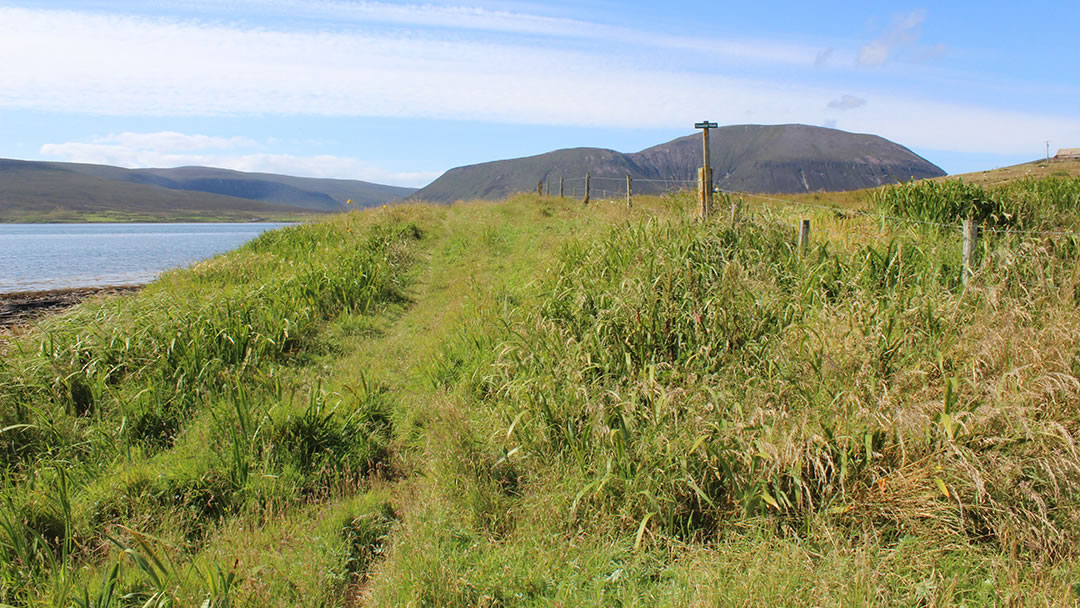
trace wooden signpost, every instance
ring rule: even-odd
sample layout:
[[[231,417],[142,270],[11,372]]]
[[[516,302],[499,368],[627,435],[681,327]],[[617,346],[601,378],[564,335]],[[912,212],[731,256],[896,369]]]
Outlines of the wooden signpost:
[[[707,220],[711,211],[712,199],[712,178],[710,156],[709,129],[718,127],[717,123],[706,121],[695,123],[695,128],[703,129],[703,166],[699,174],[700,187],[699,216],[702,221]]]

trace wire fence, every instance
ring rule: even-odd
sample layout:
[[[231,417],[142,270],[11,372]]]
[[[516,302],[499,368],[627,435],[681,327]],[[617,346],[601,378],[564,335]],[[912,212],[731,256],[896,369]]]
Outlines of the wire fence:
[[[888,222],[929,226],[945,230],[963,230],[963,223],[939,222],[896,216],[875,212],[796,200],[769,195],[721,188],[715,188],[714,191],[732,197],[769,204],[813,209],[870,218],[883,222]],[[603,198],[631,196],[627,189],[631,183],[666,184],[665,191],[671,191],[685,185],[697,185],[700,181],[674,178],[634,178],[606,176],[587,176],[571,178],[559,178],[563,188],[560,194],[566,194],[566,185],[572,185],[572,196],[593,195]],[[1055,236],[1080,237],[1080,231],[1064,230],[1026,230],[1007,228],[980,228],[979,232],[1002,235]],[[589,187],[579,190],[579,183],[588,185],[590,181],[613,182],[621,182],[627,185],[619,189]]]
[[[733,196],[762,200],[787,205],[825,210],[842,213],[849,213],[859,216],[888,221],[933,226],[944,229],[962,229],[962,223],[945,223],[894,216],[857,209],[847,209],[840,207],[779,198],[772,196],[736,191],[720,190],[720,192]],[[980,232],[999,234],[1010,234],[1044,236],[1080,236],[1080,231],[1056,230],[1027,230],[1004,228],[980,228]]]

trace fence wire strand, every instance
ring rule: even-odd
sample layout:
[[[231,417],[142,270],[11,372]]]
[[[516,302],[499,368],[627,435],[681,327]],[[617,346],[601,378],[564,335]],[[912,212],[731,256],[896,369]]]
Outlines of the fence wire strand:
[[[884,215],[855,209],[846,209],[839,207],[778,198],[765,195],[725,190],[719,190],[725,194],[747,198],[755,198],[795,206],[806,207],[842,213],[851,213],[859,216],[898,222],[921,224],[953,229],[960,228],[960,224],[943,223]]]
[[[840,213],[849,213],[857,216],[886,221],[929,226],[953,230],[959,229],[963,226],[958,223],[948,223],[893,216],[856,209],[847,209],[835,206],[786,199],[768,195],[717,188],[716,191],[729,196],[735,196],[747,199],[755,199],[792,206],[810,208]],[[1059,236],[1080,237],[1080,231],[1058,230],[1022,230],[1002,228],[979,228],[980,232],[995,234],[1011,234],[1035,236]],[[698,180],[631,178],[632,182],[676,184],[697,184]],[[598,196],[623,196],[626,192],[605,190],[598,190]],[[589,176],[593,180],[624,181],[625,177]],[[584,177],[564,179],[564,183],[588,181]]]

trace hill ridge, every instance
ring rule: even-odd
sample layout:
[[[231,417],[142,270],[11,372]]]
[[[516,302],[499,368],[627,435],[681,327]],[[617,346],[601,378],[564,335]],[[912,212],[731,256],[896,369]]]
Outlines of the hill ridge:
[[[823,190],[853,190],[906,180],[943,176],[945,172],[909,149],[879,136],[797,124],[779,125],[734,125],[712,129],[710,148],[715,183],[743,191],[761,193],[793,193]],[[628,173],[632,179],[693,182],[701,162],[701,135],[691,134],[631,154],[605,148],[583,147],[562,149],[542,154],[456,167],[412,195],[412,199],[442,202],[474,198],[495,199],[517,192],[535,190],[537,182],[562,177],[569,179],[583,177],[587,171],[594,177],[625,177]],[[668,184],[643,182],[633,188],[641,194],[656,194],[671,188]]]
[[[112,221],[245,220],[339,211],[347,209],[346,201],[352,199],[354,208],[369,207],[405,198],[416,189],[352,180],[302,177],[195,166],[136,169],[96,164],[0,159],[0,221]]]
[[[73,163],[58,163],[70,166],[74,171],[106,178],[139,183],[148,183],[169,189],[197,191],[301,207],[319,211],[337,211],[345,209],[347,200],[360,207],[372,206],[404,198],[414,192],[414,188],[385,185],[367,181],[336,178],[318,178],[190,165],[171,168],[141,168],[129,169],[104,165]]]

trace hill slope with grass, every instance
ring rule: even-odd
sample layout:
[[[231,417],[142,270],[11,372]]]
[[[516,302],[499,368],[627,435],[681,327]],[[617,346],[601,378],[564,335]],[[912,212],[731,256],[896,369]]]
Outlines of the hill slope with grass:
[[[939,178],[939,181],[956,179],[969,183],[985,186],[995,186],[1023,179],[1031,179],[1080,176],[1080,159],[1064,159],[1052,158],[1048,160],[1039,160],[1021,164]]]
[[[711,130],[710,151],[715,183],[722,189],[758,193],[794,193],[855,190],[903,181],[946,175],[941,169],[898,144],[873,135],[855,134],[833,129],[803,125],[735,125]],[[560,150],[541,155],[454,168],[412,196],[418,200],[445,202],[478,198],[495,199],[519,192],[536,192],[537,182],[546,182],[553,193],[558,191],[559,180],[564,179],[564,194],[583,197],[585,172],[591,173],[593,196],[625,192],[625,176],[631,175],[633,191],[642,194],[657,194],[674,189],[693,187],[702,156],[701,135],[689,135],[630,155],[597,147]]]
[[[150,185],[124,182],[85,174],[72,170],[61,163],[50,163],[0,159],[0,222],[157,221],[247,221],[259,219],[289,219],[312,213],[308,209],[199,192],[171,190]]]
[[[262,173],[250,173],[203,167],[184,167],[172,169],[132,169],[103,165],[10,160],[0,159],[0,221],[203,221],[295,218],[306,214],[345,211],[349,199],[354,207],[370,207],[401,199],[412,193],[414,189],[347,180],[304,178]]]
[[[0,602],[13,605],[454,606],[641,605],[1075,605],[1080,567],[1080,412],[1080,178],[1054,176],[987,187],[959,182],[908,184],[812,205],[746,198],[740,224],[695,221],[691,196],[639,197],[632,208],[524,195],[499,204],[409,205],[345,214],[265,234],[236,251],[168,274],[136,295],[98,299],[4,339],[0,361],[0,461],[6,474],[0,504]],[[958,221],[976,216],[985,228],[968,282],[962,282]],[[795,224],[811,218],[812,240],[804,252],[795,247]]]
[[[406,198],[417,189],[379,184],[357,180],[296,177],[276,174],[247,172],[207,167],[194,167],[131,169],[99,165],[64,163],[63,167],[86,174],[113,180],[152,185],[173,190],[202,192],[275,204],[299,207],[321,212],[346,210],[348,199],[357,207],[369,207],[384,204]]]

